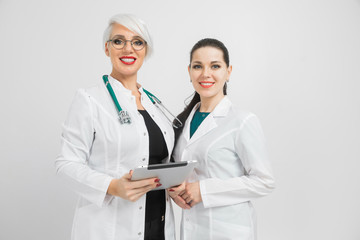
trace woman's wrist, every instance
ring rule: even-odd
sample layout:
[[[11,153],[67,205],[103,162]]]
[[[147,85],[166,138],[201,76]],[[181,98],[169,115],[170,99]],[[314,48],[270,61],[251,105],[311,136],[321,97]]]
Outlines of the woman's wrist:
[[[107,194],[109,194],[113,196],[118,196],[118,191],[117,193],[118,187],[117,188],[119,179],[112,179],[109,185],[107,192]]]

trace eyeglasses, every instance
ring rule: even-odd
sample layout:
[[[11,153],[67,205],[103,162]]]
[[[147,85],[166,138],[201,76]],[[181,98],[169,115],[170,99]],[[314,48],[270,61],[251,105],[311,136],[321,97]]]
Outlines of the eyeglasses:
[[[107,42],[111,42],[112,45],[115,49],[120,50],[124,48],[127,42],[130,42],[133,49],[137,51],[142,50],[147,43],[145,40],[138,38],[133,39],[131,40],[127,40],[123,38],[118,37],[114,37],[116,38],[107,41]]]

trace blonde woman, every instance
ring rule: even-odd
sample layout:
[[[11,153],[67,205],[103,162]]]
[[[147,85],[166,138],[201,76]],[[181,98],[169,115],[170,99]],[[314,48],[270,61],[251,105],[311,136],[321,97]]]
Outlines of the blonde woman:
[[[165,190],[149,191],[161,187],[161,179],[154,178],[137,181],[131,181],[131,170],[138,166],[142,165],[162,163],[163,158],[167,162],[172,151],[174,138],[172,125],[160,111],[153,104],[148,92],[138,83],[137,74],[143,63],[144,59],[150,55],[152,51],[151,39],[145,24],[135,16],[119,14],[112,17],[104,34],[104,43],[105,54],[111,59],[112,69],[111,74],[97,77],[99,82],[96,86],[78,91],[72,104],[66,121],[63,126],[61,153],[56,160],[56,171],[79,196],[73,224],[72,239],[77,240],[151,239],[175,239],[173,216],[170,202],[167,197]]]

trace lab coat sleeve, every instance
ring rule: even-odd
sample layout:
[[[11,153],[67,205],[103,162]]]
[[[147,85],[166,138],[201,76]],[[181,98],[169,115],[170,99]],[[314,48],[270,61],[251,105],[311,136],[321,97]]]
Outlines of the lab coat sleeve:
[[[84,90],[80,89],[77,93],[70,108],[67,119],[63,125],[63,130],[61,140],[61,151],[55,162],[57,173],[65,182],[69,187],[84,198],[100,207],[108,204],[113,197],[107,194],[107,190],[112,178],[110,176],[92,169],[88,165],[90,154],[95,132],[93,123],[94,121],[93,111],[90,97]]]
[[[251,114],[244,121],[237,132],[235,138],[235,150],[245,170],[245,175],[233,178],[223,179],[211,178],[200,181],[200,189],[203,202],[205,208],[236,204],[248,201],[268,194],[275,188],[274,179],[269,161],[266,153],[264,136],[258,119],[255,115]]]

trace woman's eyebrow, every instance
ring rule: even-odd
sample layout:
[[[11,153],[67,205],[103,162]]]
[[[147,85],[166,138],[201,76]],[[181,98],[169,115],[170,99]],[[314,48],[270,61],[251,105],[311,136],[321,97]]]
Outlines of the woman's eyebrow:
[[[212,64],[217,63],[221,63],[221,61],[216,60],[214,61],[209,62]],[[200,61],[193,61],[193,63],[202,64],[202,62]]]
[[[125,36],[123,35],[117,34],[119,35],[115,35],[111,38],[117,37],[126,39],[125,38]],[[142,39],[140,36],[136,35],[131,38],[133,39]]]
[[[111,38],[117,37],[121,38],[125,38],[125,36],[123,35],[115,35]]]

